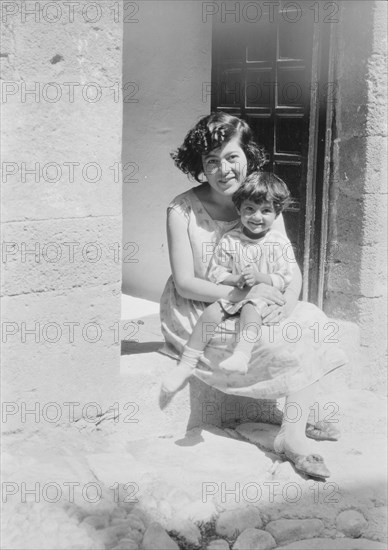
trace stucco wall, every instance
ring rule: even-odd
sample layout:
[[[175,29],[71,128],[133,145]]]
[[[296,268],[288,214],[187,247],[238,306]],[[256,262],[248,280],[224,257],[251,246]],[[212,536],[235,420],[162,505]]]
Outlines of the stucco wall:
[[[386,377],[387,281],[387,176],[386,47],[387,5],[384,1],[366,2],[341,2],[342,11],[337,36],[336,88],[337,92],[334,151],[334,169],[331,196],[329,227],[329,240],[339,244],[334,260],[329,266],[324,310],[336,317],[348,319],[359,324],[361,331],[361,342],[365,352],[366,367],[371,386],[380,388]]]
[[[59,11],[45,2],[27,3],[32,13],[26,13],[21,2],[11,2],[3,16],[3,95],[2,100],[3,142],[2,282],[2,346],[4,397],[8,402],[25,401],[38,403],[93,400],[102,403],[112,397],[104,394],[104,381],[119,371],[120,343],[111,328],[120,318],[121,259],[114,255],[121,242],[121,182],[109,168],[121,160],[122,101],[112,93],[121,81],[122,63],[122,17],[115,19],[104,1],[99,10],[84,9],[88,2],[78,2],[72,12],[61,2]],[[25,173],[35,168],[36,174]]]
[[[125,293],[158,301],[170,272],[165,229],[166,208],[169,202],[175,195],[188,189],[191,185],[187,178],[175,168],[169,155],[182,141],[189,128],[202,116],[210,113],[210,97],[203,97],[203,83],[210,83],[211,65],[211,17],[206,22],[202,22],[202,3],[193,1],[177,2],[173,0],[160,2],[151,0],[139,3],[138,23],[124,25],[124,66],[123,83],[135,83],[128,86],[128,102],[124,103],[123,164],[129,163],[124,175],[129,181],[123,183],[123,243],[127,243],[127,256],[123,268],[123,289]]]

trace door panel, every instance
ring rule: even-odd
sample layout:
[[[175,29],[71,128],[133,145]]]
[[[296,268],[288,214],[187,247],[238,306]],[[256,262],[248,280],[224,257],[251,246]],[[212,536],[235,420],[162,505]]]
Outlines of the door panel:
[[[292,3],[287,3],[287,14],[282,12],[283,1],[272,13],[272,19],[263,11],[260,21],[254,22],[213,19],[212,110],[221,110],[244,118],[252,128],[257,142],[264,146],[269,156],[268,170],[272,170],[286,182],[292,194],[293,204],[284,214],[285,224],[299,264],[304,271],[304,298],[308,296],[309,281],[315,268],[310,261],[310,250],[314,250],[315,198],[318,175],[319,132],[318,121],[323,119],[322,103],[316,93],[316,80],[322,78],[321,61],[320,31],[313,19],[314,13],[307,4],[299,3],[299,12],[292,10]]]

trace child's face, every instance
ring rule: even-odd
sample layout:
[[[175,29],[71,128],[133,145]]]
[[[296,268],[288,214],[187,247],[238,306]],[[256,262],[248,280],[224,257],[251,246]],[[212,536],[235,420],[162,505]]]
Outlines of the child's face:
[[[277,215],[272,203],[268,202],[265,202],[258,204],[249,200],[242,201],[242,203],[239,211],[241,222],[245,229],[245,233],[249,236],[256,237],[256,238],[265,233],[270,229]]]

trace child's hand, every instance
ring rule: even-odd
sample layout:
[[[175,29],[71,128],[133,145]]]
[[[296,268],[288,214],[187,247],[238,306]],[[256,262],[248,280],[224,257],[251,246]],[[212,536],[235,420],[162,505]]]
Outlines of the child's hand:
[[[244,279],[246,285],[250,287],[254,286],[257,283],[254,271],[252,266],[247,266],[243,271],[242,276]]]
[[[245,280],[243,276],[244,275],[241,275],[236,284],[236,285],[241,291],[245,285]]]

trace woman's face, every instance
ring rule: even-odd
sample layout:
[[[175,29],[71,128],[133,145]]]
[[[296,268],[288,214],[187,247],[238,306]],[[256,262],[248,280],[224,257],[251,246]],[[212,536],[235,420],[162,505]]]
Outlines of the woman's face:
[[[239,143],[238,138],[233,139],[224,143],[221,147],[214,149],[207,154],[202,156],[202,160],[204,173],[211,187],[217,192],[224,195],[231,196],[239,187],[246,176],[247,170],[247,158]]]

